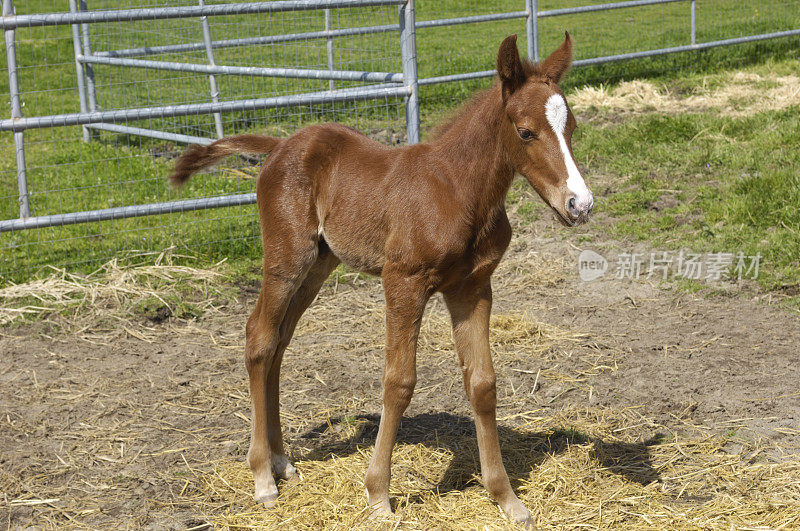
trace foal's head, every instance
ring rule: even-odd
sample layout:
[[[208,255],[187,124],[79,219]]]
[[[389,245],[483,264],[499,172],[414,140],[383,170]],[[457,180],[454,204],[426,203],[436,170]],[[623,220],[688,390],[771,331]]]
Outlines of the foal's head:
[[[567,33],[561,46],[541,63],[521,62],[514,35],[506,38],[500,46],[497,63],[505,115],[501,137],[515,171],[524,176],[565,225],[573,226],[587,221],[593,205],[593,197],[575,163],[571,146],[571,137],[577,123],[558,84],[572,62],[572,41]]]

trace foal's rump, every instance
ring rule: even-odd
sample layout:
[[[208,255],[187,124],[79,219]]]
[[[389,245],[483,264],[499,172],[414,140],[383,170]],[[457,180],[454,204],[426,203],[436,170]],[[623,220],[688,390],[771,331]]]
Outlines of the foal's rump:
[[[266,154],[272,151],[283,141],[281,139],[264,135],[246,134],[242,135],[226,137],[205,146],[199,145],[191,145],[176,161],[173,172],[169,178],[172,183],[178,186],[182,185],[195,173],[214,164],[224,157],[238,153]]]

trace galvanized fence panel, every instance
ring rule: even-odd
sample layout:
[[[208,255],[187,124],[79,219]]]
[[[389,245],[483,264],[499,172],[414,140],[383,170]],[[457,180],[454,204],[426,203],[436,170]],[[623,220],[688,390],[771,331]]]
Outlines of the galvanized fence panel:
[[[746,42],[781,38],[787,49],[796,50],[800,31],[800,1],[732,2],[728,0],[631,0],[611,3],[594,0],[440,1],[374,0],[284,0],[269,2],[208,3],[203,0],[166,0],[144,4],[99,0],[3,0],[6,68],[0,78],[0,93],[10,104],[0,118],[0,277],[23,278],[44,265],[87,267],[120,253],[157,250],[170,246],[218,257],[259,254],[258,226],[253,205],[254,159],[233,159],[176,194],[163,179],[183,143],[206,143],[221,136],[257,130],[284,137],[304,125],[326,121],[346,122],[385,142],[417,141],[421,106],[427,120],[424,129],[492,76],[497,43],[507,34],[518,32],[520,47],[534,58],[552,51],[568,28],[577,43],[576,65],[591,66],[594,78],[607,79],[689,64],[706,56],[690,52]],[[672,63],[644,58],[657,56],[680,57]],[[578,83],[588,79],[585,68],[573,74]]]
[[[186,190],[175,192],[164,181],[172,161],[187,142],[208,142],[219,136],[259,130],[282,137],[305,125],[326,121],[338,121],[378,135],[390,127],[393,135],[402,128],[403,96],[400,29],[397,0],[328,8],[336,45],[328,54],[323,9],[270,13],[186,18],[150,18],[125,22],[114,20],[82,25],[16,28],[14,57],[20,65],[21,117],[8,127],[33,127],[22,132],[1,132],[0,149],[13,155],[12,137],[24,137],[31,211],[21,216],[15,164],[4,155],[0,164],[0,216],[7,232],[0,232],[0,276],[16,278],[47,264],[85,269],[114,256],[119,250],[148,251],[176,245],[182,254],[258,254],[258,224],[254,205],[254,160],[231,159],[214,172],[190,182]],[[40,12],[70,12],[66,2],[16,2],[17,16]],[[210,60],[205,28],[208,28],[214,65],[235,72],[208,71]],[[160,63],[131,66],[107,63],[109,58]],[[0,79],[0,93],[10,96],[7,74]],[[195,0],[176,7],[203,7]],[[215,74],[216,94],[210,84],[210,73]],[[111,7],[93,2],[92,10]],[[73,10],[80,13],[83,5],[76,1]],[[327,5],[356,4],[330,1]],[[13,118],[6,112],[0,120]]]

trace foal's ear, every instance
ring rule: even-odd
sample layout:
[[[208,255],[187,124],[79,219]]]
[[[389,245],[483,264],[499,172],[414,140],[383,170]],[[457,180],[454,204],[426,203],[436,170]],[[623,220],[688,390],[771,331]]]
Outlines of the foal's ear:
[[[502,91],[503,101],[525,83],[525,76],[516,43],[517,35],[513,34],[508,37],[501,43],[498,54],[497,61],[497,69],[499,78],[502,85]]]
[[[559,83],[570,66],[572,61],[572,40],[568,32],[565,32],[565,39],[558,49],[557,49],[541,63],[540,68],[542,72],[555,83]]]

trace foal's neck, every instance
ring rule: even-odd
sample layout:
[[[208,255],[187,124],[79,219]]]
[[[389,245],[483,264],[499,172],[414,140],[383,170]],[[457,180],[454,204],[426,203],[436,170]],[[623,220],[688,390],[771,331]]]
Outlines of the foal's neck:
[[[502,127],[506,118],[498,84],[474,97],[439,133],[431,142],[431,146],[444,158],[453,170],[453,185],[475,224],[482,225],[493,221],[492,217],[498,214],[504,205],[506,196],[514,176],[514,171],[502,143]]]

